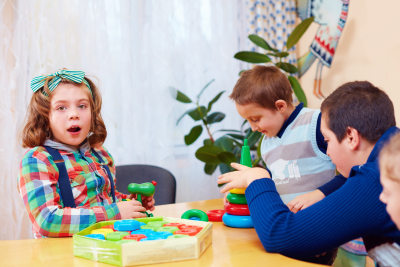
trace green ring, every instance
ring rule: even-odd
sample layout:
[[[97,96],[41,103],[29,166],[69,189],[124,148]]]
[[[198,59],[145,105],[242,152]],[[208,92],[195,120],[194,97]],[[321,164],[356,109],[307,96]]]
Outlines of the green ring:
[[[181,216],[181,219],[190,219],[192,217],[196,217],[200,219],[200,221],[208,222],[209,220],[207,215],[204,211],[196,209],[192,209],[187,211]]]
[[[235,204],[247,204],[247,199],[246,201],[245,195],[241,194],[236,194],[230,193],[227,195],[227,199],[230,203]]]

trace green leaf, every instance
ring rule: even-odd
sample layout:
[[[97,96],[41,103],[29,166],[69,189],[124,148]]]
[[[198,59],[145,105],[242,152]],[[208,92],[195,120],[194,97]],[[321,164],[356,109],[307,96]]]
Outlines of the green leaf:
[[[249,121],[245,120],[244,121],[241,126],[241,130],[243,130],[243,126]]]
[[[225,164],[221,163],[220,165],[219,163],[219,167],[221,174],[222,174],[234,171],[235,170],[231,167]],[[224,185],[225,184],[219,184],[218,186],[220,187]]]
[[[277,50],[275,49],[274,49],[262,38],[256,35],[252,34],[253,35],[249,35],[248,37],[253,43],[262,48],[266,50],[273,51]]]
[[[197,150],[195,154],[196,158],[203,162],[211,164],[219,164],[221,163],[217,155],[223,151],[220,147],[213,145],[207,145],[202,147],[201,147]]]
[[[173,87],[169,87],[171,95],[173,98],[183,103],[192,103],[192,100],[184,94],[175,88]]]
[[[260,132],[256,131],[257,132],[249,132],[248,136],[244,139],[247,139],[248,141],[248,146],[251,148],[257,143],[260,138],[262,134]]]
[[[184,140],[186,145],[189,145],[195,142],[201,134],[203,130],[202,126],[200,125],[193,127],[188,135],[185,135]]]
[[[223,163],[229,166],[231,162],[236,162],[236,157],[233,153],[226,151],[224,151],[218,154],[218,156],[219,160]]]
[[[263,138],[260,138],[260,141],[257,148],[257,155],[260,159],[261,157],[261,147]]]
[[[259,162],[260,162],[261,158],[258,158],[253,162],[252,167],[256,167]]]
[[[225,134],[227,135],[234,138],[238,139],[242,141],[244,140],[244,135],[236,134]]]
[[[200,120],[207,115],[206,107],[202,106],[201,105],[200,110],[203,116],[201,116],[201,115],[198,108],[196,108],[192,109],[189,113],[188,111],[189,116],[191,116],[193,120],[198,121]]]
[[[234,148],[233,140],[225,136],[222,136],[216,140],[214,145],[220,147],[223,151],[227,151],[232,152]]]
[[[207,117],[207,120],[208,124],[211,124],[222,121],[225,117],[225,114],[221,112],[215,112],[211,114]]]
[[[243,75],[241,74],[243,73],[247,70],[243,70],[239,72],[239,76]]]
[[[196,110],[198,109],[196,108],[192,108],[194,109],[191,109],[187,111],[182,115],[181,116],[177,121],[176,125],[178,125],[181,119],[187,114],[192,113]],[[191,117],[193,118],[192,115]]]
[[[311,24],[314,20],[314,17],[310,17],[302,21],[293,31],[289,36],[287,40],[286,45],[287,50],[288,50],[295,45],[306,31]]]
[[[211,83],[215,81],[215,79],[214,79],[210,81],[201,91],[197,97],[197,99],[199,99],[201,95],[204,91]]]
[[[209,175],[212,175],[218,166],[218,164],[210,164],[206,163],[204,167],[204,172]]]
[[[289,63],[283,62],[279,62],[275,64],[278,68],[280,68],[285,71],[289,73],[297,73],[298,71],[298,69],[293,65]]]
[[[281,58],[286,57],[290,54],[286,52],[278,52],[276,53],[268,53],[267,55]]]
[[[241,131],[237,130],[226,129],[223,129],[215,131],[215,133],[218,132],[222,131],[223,132],[236,132],[241,133]]]
[[[243,52],[239,52],[234,55],[234,58],[250,63],[264,63],[271,62],[271,59],[267,56],[263,54],[255,52],[249,51],[241,51]]]
[[[211,139],[206,139],[203,141],[204,145],[213,145]]]
[[[211,100],[208,105],[207,112],[209,112],[211,110],[212,106],[220,97],[225,91],[223,91],[221,92],[214,97],[215,98]]]
[[[289,76],[288,78],[291,85],[296,96],[299,101],[304,103],[304,107],[307,107],[307,99],[305,94],[301,86],[298,81],[295,77]]]

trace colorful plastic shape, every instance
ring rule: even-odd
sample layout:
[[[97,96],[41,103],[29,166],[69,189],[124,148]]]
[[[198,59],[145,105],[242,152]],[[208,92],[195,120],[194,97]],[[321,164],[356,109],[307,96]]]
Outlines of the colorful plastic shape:
[[[155,237],[159,236],[165,238],[165,240],[168,236],[173,235],[173,233],[166,231],[158,231],[160,232],[155,232],[148,235],[148,237]]]
[[[201,221],[200,220],[200,218],[196,217],[190,217],[189,220]]]
[[[168,236],[167,239],[176,239],[190,237],[189,235],[176,234],[174,235]]]
[[[146,225],[147,224],[143,222],[139,222],[140,226]]]
[[[252,163],[250,151],[250,147],[248,145],[248,140],[246,139],[244,140],[244,144],[242,147],[241,151],[241,155],[240,164],[248,167],[252,168]],[[245,188],[237,188],[229,190],[230,193],[237,194],[245,194]]]
[[[187,224],[177,223],[166,223],[168,224],[164,224],[163,227],[169,226],[178,227],[180,230],[180,227],[185,225]]]
[[[144,238],[147,238],[147,236],[143,234],[136,234],[132,235],[133,234],[125,236],[121,239],[126,240],[134,240],[139,241]]]
[[[109,225],[107,225],[100,228],[101,229],[113,229],[111,230],[115,231],[113,224]]]
[[[155,231],[155,229],[159,228],[159,226],[144,225],[139,227],[141,228],[139,229],[143,230],[148,229]]]
[[[209,210],[211,211],[207,211],[206,213],[209,219],[209,221],[218,222],[222,222],[222,217],[225,212],[225,210]]]
[[[230,203],[237,204],[247,204],[247,199],[246,201],[245,195],[240,194],[236,194],[228,193],[227,198],[227,199]]]
[[[180,217],[183,219],[190,219],[192,217],[197,217],[201,220],[200,221],[208,222],[209,220],[207,214],[203,211],[196,209],[192,209],[187,211]]]
[[[223,223],[227,226],[235,228],[254,228],[251,217],[249,216],[238,216],[232,215],[225,213],[223,216]]]
[[[158,240],[162,240],[167,238],[165,238],[160,236],[156,236],[154,237],[150,237],[141,239],[140,241],[147,241]]]
[[[118,241],[123,240],[121,239],[125,236],[127,236],[130,234],[127,232],[113,232],[115,233],[111,233],[107,234],[106,239],[106,240],[111,241]]]
[[[134,220],[124,220],[120,221],[116,221],[114,224],[114,229],[117,231],[134,231],[140,229],[140,224],[138,221]]]
[[[195,236],[198,232],[194,229],[181,229],[183,230],[176,231],[175,234],[178,235],[182,235]]]
[[[165,226],[163,227],[158,228],[154,231],[159,232],[171,232],[169,233],[174,234],[174,232],[181,230],[177,227],[173,226]]]
[[[225,212],[231,215],[242,216],[250,216],[250,213],[248,205],[226,203],[225,206]]]
[[[105,238],[103,234],[90,234],[88,235],[85,236],[87,237],[96,239],[105,240]]]
[[[91,231],[91,234],[101,234],[105,236],[106,238],[107,234],[112,233],[113,233],[115,232],[111,229],[106,229],[102,228],[104,229],[96,229]]]
[[[165,224],[169,222],[161,221],[150,221],[152,222],[148,222],[147,225],[147,226],[162,227],[163,227],[164,223]]]
[[[145,196],[150,196],[154,195],[155,189],[155,185],[152,183],[148,182],[140,184],[132,183],[128,185],[128,192],[131,194],[139,194]],[[138,197],[138,202],[139,200],[139,195]]]
[[[183,226],[179,229],[181,230],[188,229],[192,229],[196,230],[197,234],[198,233],[204,228],[200,226],[190,225],[185,225],[187,226]]]
[[[245,190],[247,189],[244,188],[236,188],[229,190],[230,193],[237,194],[245,194]]]

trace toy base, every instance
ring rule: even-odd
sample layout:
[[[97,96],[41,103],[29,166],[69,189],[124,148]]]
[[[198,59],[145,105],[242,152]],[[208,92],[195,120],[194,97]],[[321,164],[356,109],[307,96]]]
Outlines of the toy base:
[[[236,216],[225,213],[222,218],[224,224],[227,226],[235,228],[254,228],[251,217],[249,216]]]

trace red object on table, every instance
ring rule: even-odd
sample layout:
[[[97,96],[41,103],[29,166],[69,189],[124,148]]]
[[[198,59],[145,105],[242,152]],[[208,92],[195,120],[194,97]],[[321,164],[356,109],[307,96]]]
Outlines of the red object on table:
[[[113,225],[107,225],[100,228],[103,229],[111,229],[115,232],[117,230],[115,230]]]
[[[184,225],[186,226],[182,226],[178,229],[183,230],[190,229],[194,230],[198,233],[199,232],[203,229],[203,227],[192,225]]]
[[[174,232],[174,234],[180,234],[184,235],[195,236],[198,232],[197,233],[196,229],[191,228],[189,229],[184,229]]]
[[[164,224],[163,227],[171,227],[169,226],[174,227],[176,227],[180,229],[182,229],[179,227],[186,226],[186,224],[178,223],[166,223],[168,224]]]
[[[231,215],[242,216],[250,216],[250,212],[247,204],[234,204],[227,202],[224,207],[225,207],[226,214],[227,213]]]
[[[124,236],[122,239],[136,240],[139,241],[144,238],[147,238],[146,235],[140,234],[134,234],[132,235]]]
[[[153,181],[151,182],[155,187],[157,184],[157,182]]]
[[[226,210],[211,210],[207,212],[206,213],[209,219],[209,221],[218,222],[222,222],[222,216],[224,215],[225,211]]]

